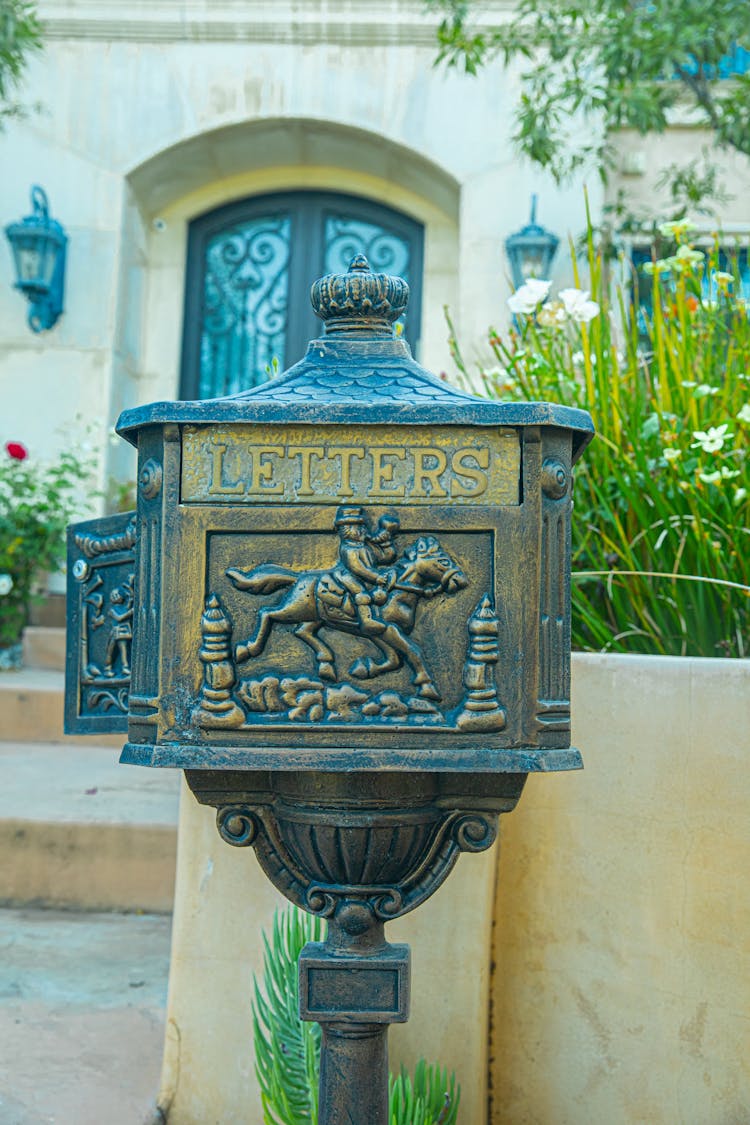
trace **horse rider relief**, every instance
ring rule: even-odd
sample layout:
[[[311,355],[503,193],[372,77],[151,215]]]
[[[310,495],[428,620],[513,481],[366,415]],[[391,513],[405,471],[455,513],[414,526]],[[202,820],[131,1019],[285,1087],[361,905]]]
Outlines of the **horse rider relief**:
[[[441,697],[418,642],[411,636],[421,601],[454,596],[469,584],[460,566],[432,535],[422,535],[401,552],[395,542],[400,524],[395,514],[382,514],[374,530],[368,524],[362,507],[342,504],[336,511],[332,527],[338,535],[338,560],[331,569],[298,571],[269,562],[246,570],[231,566],[225,572],[235,589],[260,597],[282,592],[280,599],[259,609],[252,637],[234,646],[234,659],[239,666],[260,656],[276,626],[292,626],[295,636],[313,651],[320,680],[330,683],[342,682],[332,636],[330,642],[319,635],[321,630],[346,633],[366,639],[382,659],[366,653],[356,659],[347,672],[358,681],[374,679],[407,666],[415,692],[424,700],[438,701]]]
[[[382,516],[379,521],[377,534],[367,534],[367,527],[361,507],[342,506],[337,510],[334,525],[340,537],[339,562],[330,575],[352,597],[358,622],[364,634],[382,633],[387,625],[373,613],[372,605],[381,605],[386,601],[388,590],[395,580],[395,571],[378,569],[383,565],[395,562],[394,536],[400,526],[396,516]],[[321,589],[320,595],[335,612],[336,602],[344,609],[343,601],[329,585],[328,590]]]

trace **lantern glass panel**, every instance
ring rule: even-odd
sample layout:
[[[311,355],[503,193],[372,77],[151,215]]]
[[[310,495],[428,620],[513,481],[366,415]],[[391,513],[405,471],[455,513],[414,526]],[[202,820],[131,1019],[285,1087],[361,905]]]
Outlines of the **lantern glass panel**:
[[[545,248],[528,248],[521,251],[520,255],[521,259],[521,270],[524,280],[531,278],[544,279],[547,269],[549,256]]]
[[[37,284],[40,273],[41,255],[39,246],[35,240],[25,240],[23,244],[16,246],[16,261],[18,282],[22,285]]]
[[[60,249],[60,241],[50,233],[44,236],[40,241],[40,253],[41,259],[38,277],[40,286],[41,285],[48,289],[51,285]]]
[[[18,283],[24,287],[34,287],[47,291],[50,287],[56,264],[59,244],[58,240],[49,233],[33,229],[15,233],[12,243],[15,260]]]

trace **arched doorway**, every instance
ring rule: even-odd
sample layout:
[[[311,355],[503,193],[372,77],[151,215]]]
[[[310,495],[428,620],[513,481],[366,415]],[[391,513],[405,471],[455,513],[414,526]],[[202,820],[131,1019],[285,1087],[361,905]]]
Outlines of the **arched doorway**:
[[[319,326],[310,306],[309,289],[319,275],[345,270],[355,253],[365,253],[374,269],[399,274],[411,285],[411,299],[402,330],[415,351],[419,342],[423,253],[423,226],[412,218],[371,200],[341,193],[304,190],[253,196],[218,208],[194,219],[189,225],[181,366],[180,397],[188,399],[216,397],[236,393],[265,381],[275,360],[283,369],[302,357],[309,339],[319,334]]]

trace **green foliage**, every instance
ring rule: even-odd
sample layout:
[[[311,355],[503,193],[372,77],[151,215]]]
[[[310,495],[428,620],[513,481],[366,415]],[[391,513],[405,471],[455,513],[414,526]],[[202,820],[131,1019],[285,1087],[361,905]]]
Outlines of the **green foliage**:
[[[135,481],[121,481],[109,475],[104,493],[105,512],[109,514],[128,512],[135,509],[137,501]]]
[[[37,17],[35,5],[27,0],[0,0],[0,130],[5,119],[23,114],[22,107],[13,101],[13,93],[20,84],[30,54],[41,48],[41,26]]]
[[[260,1085],[264,1125],[316,1125],[318,1114],[318,1077],[321,1032],[318,1024],[300,1021],[298,1011],[298,986],[297,965],[300,952],[307,942],[324,940],[324,921],[289,907],[284,913],[275,912],[270,943],[264,933],[264,957],[262,990],[256,979],[253,1006],[253,1019],[256,1074]]]
[[[673,253],[650,264],[653,313],[639,307],[637,294],[618,287],[612,302],[603,279],[602,263],[589,226],[588,266],[595,305],[569,290],[542,305],[546,294],[519,291],[513,298],[518,326],[505,333],[490,332],[490,344],[497,367],[481,371],[485,389],[493,397],[555,401],[591,411],[598,434],[577,465],[573,519],[573,645],[581,649],[697,656],[749,656],[750,650],[750,324],[748,304],[739,297],[739,276],[719,269],[717,246],[692,247],[688,223],[663,225],[662,238],[671,241]],[[454,334],[451,342],[462,376],[469,377]],[[711,300],[701,288],[705,276],[712,278]]]
[[[261,1091],[264,1125],[318,1125],[318,1090],[321,1034],[319,1024],[300,1021],[298,1014],[298,957],[307,941],[320,941],[325,939],[325,922],[291,906],[282,913],[275,913],[270,943],[264,934],[264,961],[261,986],[256,979],[253,1006],[255,1067]],[[403,1068],[398,1078],[390,1077],[389,1125],[456,1125],[460,1091],[454,1075],[436,1066],[428,1066],[420,1059],[412,1079]]]
[[[718,78],[718,66],[737,44],[750,48],[747,0],[680,0],[655,0],[649,3],[624,3],[620,0],[580,0],[571,4],[554,0],[521,0],[506,23],[486,29],[472,25],[471,12],[482,8],[465,0],[427,0],[444,14],[438,33],[439,59],[473,74],[497,56],[506,66],[517,61],[523,65],[520,100],[515,110],[514,141],[519,151],[563,182],[582,166],[595,165],[605,178],[613,160],[612,131],[629,127],[641,134],[660,133],[667,127],[669,111],[678,104],[689,107],[692,120],[711,129],[716,143],[750,155],[750,75],[733,75],[731,82]],[[581,117],[582,125],[572,134],[570,124],[572,114]]]
[[[413,1081],[403,1067],[398,1077],[390,1076],[389,1085],[389,1125],[456,1125],[460,1095],[460,1088],[456,1087],[455,1075],[448,1076],[447,1070],[428,1065],[421,1058],[415,1069]]]
[[[65,558],[66,525],[84,511],[91,493],[90,480],[95,461],[91,455],[66,448],[52,464],[44,465],[34,460],[20,443],[10,442],[0,452],[0,644],[9,645],[19,640],[34,599],[34,585],[41,572],[55,570]]]

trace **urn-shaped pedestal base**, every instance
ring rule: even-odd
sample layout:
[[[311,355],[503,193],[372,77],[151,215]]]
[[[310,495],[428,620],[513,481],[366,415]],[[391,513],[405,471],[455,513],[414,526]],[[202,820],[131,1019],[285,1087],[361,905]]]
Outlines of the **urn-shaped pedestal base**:
[[[495,841],[498,815],[514,808],[527,776],[522,773],[471,776],[448,774],[364,774],[355,779],[345,774],[257,774],[226,771],[187,771],[187,781],[200,802],[217,807],[217,827],[223,839],[234,846],[253,846],[267,876],[293,903],[329,920],[327,942],[308,944],[300,956],[300,1015],[318,1021],[323,1029],[319,1118],[321,1125],[387,1125],[387,1026],[409,1018],[409,947],[387,944],[383,924],[415,908],[432,894],[447,877],[462,851],[483,851]]]

